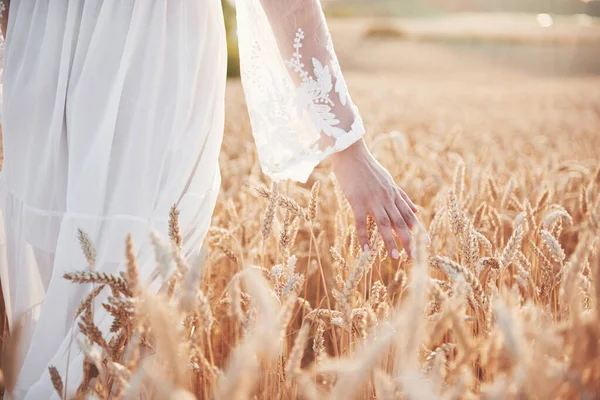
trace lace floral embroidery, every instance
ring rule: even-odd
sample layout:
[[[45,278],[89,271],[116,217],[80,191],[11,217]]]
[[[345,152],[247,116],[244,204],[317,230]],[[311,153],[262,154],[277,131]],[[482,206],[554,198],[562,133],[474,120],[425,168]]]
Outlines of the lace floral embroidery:
[[[292,26],[296,21],[285,22],[279,21],[266,25],[256,22],[265,17],[260,7],[251,2],[238,2],[238,37],[240,45],[241,75],[244,86],[248,109],[262,170],[274,180],[288,179],[305,182],[314,167],[322,160],[334,153],[346,149],[362,137],[365,132],[363,123],[357,108],[352,102],[321,12],[313,9],[295,9],[309,25],[305,27]],[[280,51],[284,45],[289,51]],[[266,0],[277,2],[285,0]],[[287,9],[282,5],[279,9]]]
[[[334,90],[332,72],[327,65],[324,66],[318,59],[312,58],[313,73],[314,77],[309,75],[308,71],[305,70],[305,65],[302,61],[303,57],[300,50],[303,46],[303,41],[305,37],[303,30],[299,29],[296,34],[294,45],[295,50],[291,59],[285,63],[297,73],[302,78],[302,83],[298,89],[295,101],[299,114],[307,110],[313,122],[327,135],[337,139],[347,132],[337,126],[340,122],[331,111],[335,104],[330,97],[330,93]],[[345,105],[347,101],[348,95],[347,87],[343,78],[337,60],[333,66],[334,72],[336,76],[335,92],[339,95],[341,103]],[[331,51],[330,46],[331,41],[328,39],[328,51]]]
[[[332,62],[336,81],[335,90],[338,94],[340,98],[341,104],[345,106],[350,103],[351,100],[349,94],[346,83],[341,70],[337,57],[333,57]],[[327,49],[330,54],[335,54],[333,47],[333,42],[330,34],[328,31],[327,35],[328,39],[327,44]]]

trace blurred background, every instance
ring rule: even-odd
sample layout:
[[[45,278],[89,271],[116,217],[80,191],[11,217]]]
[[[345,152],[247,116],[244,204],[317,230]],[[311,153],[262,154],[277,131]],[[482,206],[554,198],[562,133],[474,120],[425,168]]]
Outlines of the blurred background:
[[[565,0],[424,0],[420,1],[398,0],[329,0],[326,4],[331,12],[340,15],[344,15],[368,12],[380,15],[413,16],[426,16],[451,12],[511,12],[550,13],[569,14],[586,13],[592,15],[600,13],[600,6],[593,1]]]

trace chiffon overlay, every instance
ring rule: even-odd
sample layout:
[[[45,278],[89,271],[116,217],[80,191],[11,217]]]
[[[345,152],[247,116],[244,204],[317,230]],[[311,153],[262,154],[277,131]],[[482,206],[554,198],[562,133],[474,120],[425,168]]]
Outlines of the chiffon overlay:
[[[124,238],[131,232],[137,244],[142,277],[148,279],[155,268],[148,237],[151,230],[167,234],[167,216],[173,203],[180,209],[185,255],[192,258],[197,254],[209,226],[220,184],[218,160],[223,131],[226,64],[226,44],[221,0],[11,0],[4,56],[2,117],[4,161],[0,177],[0,276],[11,330],[22,323],[17,399],[47,399],[55,396],[47,370],[48,365],[56,366],[72,392],[80,382],[83,358],[76,339],[75,309],[91,287],[75,285],[62,278],[66,272],[89,269],[78,242],[77,229],[87,232],[96,246],[95,270],[112,273],[123,270]],[[364,134],[363,124],[346,88],[318,0],[237,0],[237,9],[242,78],[262,170],[275,180],[305,181],[315,166],[331,153],[345,149]],[[99,307],[94,314],[96,323],[106,332],[111,318]]]

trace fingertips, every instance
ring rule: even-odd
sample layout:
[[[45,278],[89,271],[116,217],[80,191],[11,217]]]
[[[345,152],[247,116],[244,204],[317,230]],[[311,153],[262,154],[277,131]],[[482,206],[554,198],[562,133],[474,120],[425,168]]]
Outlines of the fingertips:
[[[431,239],[427,231],[423,225],[419,220],[418,222],[419,228],[424,234],[425,241],[428,246],[431,242]]]
[[[381,233],[387,250],[389,255],[392,259],[397,260],[399,259],[399,252],[397,248],[393,233],[391,229],[386,229],[388,230],[382,230]]]
[[[419,220],[406,202],[400,197],[398,197],[395,204],[403,220],[403,224],[411,231],[415,226],[415,225],[419,224]]]

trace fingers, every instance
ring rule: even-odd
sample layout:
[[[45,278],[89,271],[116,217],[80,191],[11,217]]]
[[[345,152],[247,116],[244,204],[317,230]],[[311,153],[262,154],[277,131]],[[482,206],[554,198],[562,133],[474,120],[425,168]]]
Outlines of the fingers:
[[[421,223],[407,203],[401,197],[397,197],[395,203],[398,210],[402,215],[405,222],[408,228],[412,231],[417,227],[422,230],[426,233],[425,229]],[[429,236],[426,234],[426,239],[429,244],[430,241]]]
[[[412,237],[410,232],[415,226],[423,227],[415,214],[418,210],[417,206],[413,203],[403,190],[397,187],[395,191],[384,201],[379,197],[376,202],[371,201],[367,202],[361,201],[354,202],[353,206],[358,240],[363,250],[368,249],[369,243],[367,214],[374,216],[379,232],[384,242],[390,258],[397,260],[399,259],[399,253],[394,235],[395,232],[404,249],[409,256],[412,255]]]
[[[407,194],[400,188],[398,186],[398,190],[399,192],[401,197],[414,213],[418,213],[419,211],[418,207],[414,204]]]
[[[405,223],[409,230],[412,230],[419,222],[413,211],[410,207],[405,201],[402,197],[398,196],[395,200],[395,206],[403,218]]]
[[[378,227],[379,228],[379,232],[382,237],[390,257],[395,260],[399,259],[399,255],[393,233],[394,225],[393,225],[395,221],[398,217],[394,214],[391,218],[385,208],[379,208],[374,214],[375,219]]]
[[[353,209],[355,218],[355,221],[358,239],[362,249],[364,250],[366,245],[368,246],[367,219],[367,213],[365,209],[356,205]]]
[[[412,241],[410,233],[410,227],[407,223],[406,219],[395,204],[391,204],[386,210],[389,218],[391,222],[391,227],[395,232],[407,254],[410,255],[411,253],[411,243]],[[392,258],[397,259],[397,258],[392,256]]]

